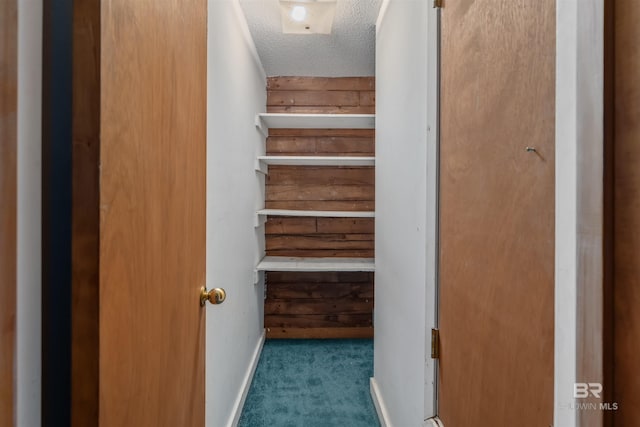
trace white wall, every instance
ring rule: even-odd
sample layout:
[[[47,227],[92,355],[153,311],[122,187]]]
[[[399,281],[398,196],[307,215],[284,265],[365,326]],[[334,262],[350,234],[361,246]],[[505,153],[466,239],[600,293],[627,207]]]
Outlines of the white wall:
[[[17,356],[16,425],[22,427],[41,426],[41,299],[41,127],[42,65],[42,0],[30,0],[18,2],[18,113],[17,136],[18,147],[17,160],[17,246]]]
[[[254,228],[254,212],[263,206],[264,178],[254,171],[255,156],[264,153],[263,138],[254,125],[255,114],[264,111],[266,104],[266,78],[256,58],[242,17],[238,15],[239,7],[233,0],[209,0],[208,23],[208,66],[207,193],[207,287],[225,287],[228,299],[220,306],[207,305],[206,336],[206,418],[208,426],[219,427],[233,424],[239,408],[246,381],[250,375],[254,356],[259,353],[263,331],[263,284],[254,285],[254,268],[264,251],[264,230]]]
[[[425,418],[433,415],[433,362],[430,357],[428,337],[434,324],[435,278],[435,192],[435,156],[436,152],[435,103],[431,101],[429,109],[427,99],[435,99],[435,62],[429,60],[428,49],[437,42],[429,34],[435,35],[435,15],[430,3],[422,0],[393,0],[383,6],[378,26],[376,58],[376,238],[374,376],[372,383],[374,398],[382,409],[385,425],[403,427],[421,426]]]

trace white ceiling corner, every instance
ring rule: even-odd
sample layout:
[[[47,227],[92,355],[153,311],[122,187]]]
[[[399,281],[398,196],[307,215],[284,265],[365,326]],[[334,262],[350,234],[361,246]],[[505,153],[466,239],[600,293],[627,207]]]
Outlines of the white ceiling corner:
[[[283,34],[278,0],[239,0],[243,12],[263,66],[268,76],[320,76],[324,77],[369,76],[375,75],[375,25],[382,0],[337,0],[336,13],[331,35],[309,34]]]

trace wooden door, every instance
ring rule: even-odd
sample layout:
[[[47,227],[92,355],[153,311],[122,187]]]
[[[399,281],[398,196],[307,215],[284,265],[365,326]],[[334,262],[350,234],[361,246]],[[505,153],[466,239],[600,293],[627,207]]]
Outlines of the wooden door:
[[[442,11],[441,69],[440,250],[440,313],[441,354],[439,377],[439,415],[445,426],[463,427],[502,426],[551,426],[553,414],[554,202],[555,34],[555,2],[551,0],[457,0],[446,2]]]
[[[206,37],[207,0],[176,1],[105,0],[101,4],[100,113],[100,222],[99,397],[99,426],[204,426],[204,310],[199,305],[199,288],[205,284],[205,242],[206,112]]]
[[[0,2],[0,181],[0,426],[10,426],[14,424],[15,391],[15,347],[16,339],[17,233],[16,229],[17,199],[17,24],[17,2],[13,0]]]
[[[636,425],[640,419],[640,376],[637,371],[637,362],[640,351],[640,126],[640,28],[637,24],[640,19],[640,3],[636,0],[615,0],[614,5],[614,88],[615,105],[614,110],[614,206],[614,249],[614,298],[613,323],[614,329],[613,392],[612,401],[618,403],[620,409],[613,414],[614,426],[625,426]]]

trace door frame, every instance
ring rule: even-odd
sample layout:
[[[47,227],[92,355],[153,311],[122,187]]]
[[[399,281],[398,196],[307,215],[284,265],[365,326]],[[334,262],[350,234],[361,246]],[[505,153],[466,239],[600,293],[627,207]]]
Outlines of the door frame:
[[[560,426],[602,425],[602,411],[576,411],[573,391],[575,382],[603,382],[603,228],[604,214],[603,191],[604,137],[604,0],[556,0],[556,181],[555,292],[554,425]]]
[[[598,411],[576,411],[573,389],[575,382],[603,382],[603,223],[604,219],[603,190],[604,140],[603,134],[604,100],[604,0],[556,0],[556,185],[555,241],[554,364],[554,425],[572,427],[582,425],[602,425],[602,413]],[[432,40],[427,47],[430,74],[428,78],[431,91],[428,100],[430,131],[428,166],[430,180],[427,195],[429,210],[427,220],[430,237],[426,267],[429,274],[426,305],[427,330],[438,325],[438,303],[439,287],[437,267],[438,245],[438,207],[439,85],[440,57],[439,10],[434,8],[430,14],[428,25]],[[437,362],[432,368],[428,359],[425,373],[425,421],[438,415]],[[425,336],[425,345],[430,347],[431,337]]]
[[[42,273],[42,220],[41,216],[42,196],[42,100],[43,1],[39,0],[18,1],[18,152],[18,163],[17,236],[18,240],[17,255],[17,348],[16,425],[25,426],[38,426],[41,422],[41,384],[42,314],[37,308],[41,307]]]
[[[3,108],[0,129],[2,135],[0,161],[2,207],[0,211],[0,303],[0,322],[7,331],[0,346],[0,358],[3,362],[1,375],[8,389],[4,389],[0,401],[0,424],[34,426],[41,425],[41,313],[39,309],[41,302],[41,131],[42,87],[42,0],[24,2],[12,0],[0,7],[0,20],[3,24],[4,45],[0,47],[0,55],[6,66],[0,90],[3,94]]]
[[[440,21],[441,17],[440,8],[433,8],[429,9],[427,25],[428,38],[427,53],[428,68],[427,83],[427,124],[427,193],[426,197],[427,207],[427,217],[426,221],[427,235],[427,258],[425,264],[425,268],[427,272],[425,316],[429,323],[425,329],[425,354],[431,354],[431,329],[439,329],[439,232],[439,194],[440,190],[439,177],[440,115]],[[437,416],[438,410],[438,359],[428,359],[425,371],[425,387],[424,420]]]

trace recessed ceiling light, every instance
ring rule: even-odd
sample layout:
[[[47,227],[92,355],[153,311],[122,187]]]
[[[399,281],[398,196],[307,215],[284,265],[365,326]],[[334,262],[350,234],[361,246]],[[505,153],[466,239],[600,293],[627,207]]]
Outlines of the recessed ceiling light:
[[[292,19],[293,19],[298,22],[301,22],[305,20],[307,12],[306,13],[306,8],[303,6],[297,5],[292,8],[291,15]]]
[[[335,13],[336,4],[336,0],[279,0],[281,12],[282,27],[283,33],[292,34],[330,34]]]

